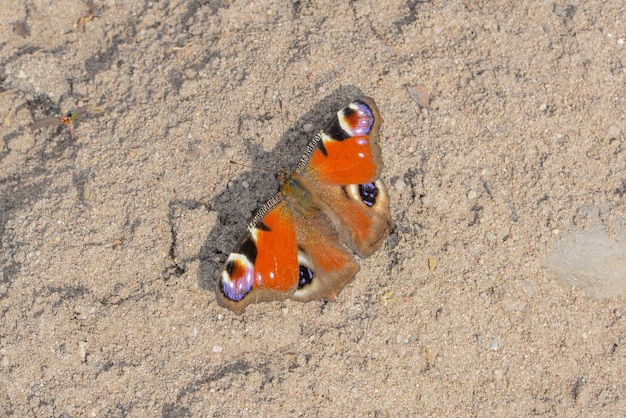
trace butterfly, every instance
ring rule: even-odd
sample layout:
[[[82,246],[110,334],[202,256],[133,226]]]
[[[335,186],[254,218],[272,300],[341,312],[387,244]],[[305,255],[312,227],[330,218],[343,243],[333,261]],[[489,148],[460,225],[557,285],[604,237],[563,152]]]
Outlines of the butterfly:
[[[240,315],[249,303],[290,299],[304,302],[320,299],[334,300],[341,290],[353,280],[360,267],[354,257],[353,252],[363,258],[368,257],[381,246],[393,227],[386,188],[379,177],[383,167],[379,138],[379,131],[383,120],[373,99],[363,96],[338,111],[326,130],[320,131],[309,143],[294,172],[279,175],[280,189],[253,217],[246,234],[228,258],[217,282],[216,292],[218,303]]]

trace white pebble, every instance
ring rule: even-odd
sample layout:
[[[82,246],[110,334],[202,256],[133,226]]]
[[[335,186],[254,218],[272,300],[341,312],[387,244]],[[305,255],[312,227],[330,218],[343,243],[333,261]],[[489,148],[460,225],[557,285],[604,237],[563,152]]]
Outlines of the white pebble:
[[[79,354],[83,362],[86,362],[87,352],[87,342],[85,341],[79,341]]]
[[[499,343],[497,338],[493,338],[490,344],[490,349],[494,350],[494,351],[499,349]]]
[[[620,128],[614,125],[613,125],[609,127],[607,132],[609,136],[609,137],[614,138],[620,137],[619,136],[621,132]]]
[[[400,178],[399,178],[395,181],[394,185],[394,187],[398,192],[402,192],[406,187],[406,183]]]

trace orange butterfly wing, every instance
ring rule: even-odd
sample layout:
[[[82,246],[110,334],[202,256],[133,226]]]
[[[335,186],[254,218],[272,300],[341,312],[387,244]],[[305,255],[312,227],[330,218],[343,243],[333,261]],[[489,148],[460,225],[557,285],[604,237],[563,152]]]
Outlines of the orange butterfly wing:
[[[267,202],[255,217],[249,227],[247,233],[228,258],[218,281],[217,297],[220,304],[240,314],[248,304],[260,301],[283,300],[293,293],[296,283],[294,279],[298,274],[297,244],[295,226],[288,206],[277,195]]]

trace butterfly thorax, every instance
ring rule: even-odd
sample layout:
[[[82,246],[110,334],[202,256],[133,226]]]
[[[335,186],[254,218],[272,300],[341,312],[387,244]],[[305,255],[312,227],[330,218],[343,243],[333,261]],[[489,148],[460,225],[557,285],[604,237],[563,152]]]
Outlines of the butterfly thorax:
[[[289,202],[291,206],[297,208],[303,215],[312,215],[321,211],[322,209],[322,204],[313,186],[309,180],[303,176],[297,173],[291,173],[281,182],[281,192],[285,199]]]

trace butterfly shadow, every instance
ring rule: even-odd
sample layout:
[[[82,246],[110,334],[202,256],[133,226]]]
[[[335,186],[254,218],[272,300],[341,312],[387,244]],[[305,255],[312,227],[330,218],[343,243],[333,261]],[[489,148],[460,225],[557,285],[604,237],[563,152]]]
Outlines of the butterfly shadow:
[[[337,110],[356,98],[363,96],[363,92],[354,86],[346,86],[338,89],[313,105],[310,110],[303,114],[286,130],[273,150],[269,152],[264,151],[260,143],[256,143],[250,138],[243,139],[248,154],[256,167],[269,167],[266,171],[259,169],[245,169],[230,180],[226,188],[216,193],[205,208],[216,214],[217,218],[214,226],[206,238],[197,255],[199,261],[198,286],[203,289],[213,291],[220,273],[229,254],[246,232],[246,228],[257,210],[261,209],[264,203],[277,192],[279,186],[275,175],[279,170],[275,169],[277,162],[289,166],[279,168],[293,171],[308,143],[320,130],[325,129]],[[171,255],[177,264],[175,252],[175,239]],[[184,273],[185,266],[177,265],[178,273]],[[303,127],[313,126],[312,131],[305,133]],[[292,113],[298,113],[293,109],[288,109]]]

